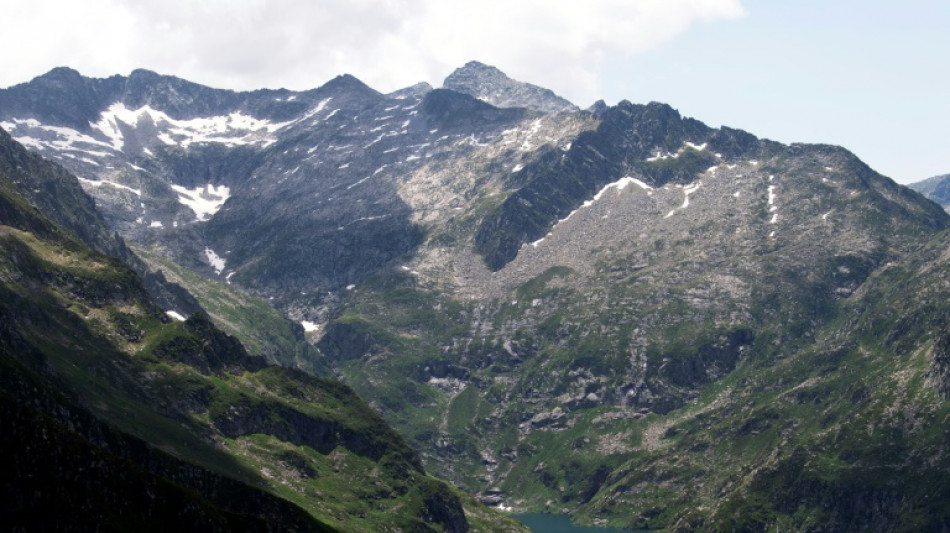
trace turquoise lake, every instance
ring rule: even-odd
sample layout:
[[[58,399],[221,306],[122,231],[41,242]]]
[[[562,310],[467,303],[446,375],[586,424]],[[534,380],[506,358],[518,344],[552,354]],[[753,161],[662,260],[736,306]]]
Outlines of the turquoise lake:
[[[570,517],[565,515],[539,514],[519,514],[514,516],[531,529],[533,533],[631,533],[644,530],[625,530],[610,528],[606,528],[574,525],[571,521]]]

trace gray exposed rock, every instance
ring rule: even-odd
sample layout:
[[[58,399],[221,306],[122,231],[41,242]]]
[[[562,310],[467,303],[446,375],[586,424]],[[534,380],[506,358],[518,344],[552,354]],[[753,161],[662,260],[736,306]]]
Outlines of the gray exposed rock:
[[[950,330],[946,330],[940,335],[935,343],[933,348],[931,365],[927,375],[929,381],[943,399],[950,399]]]
[[[473,60],[451,74],[443,81],[443,88],[465,93],[498,107],[522,107],[549,113],[578,111],[577,106],[558,96],[550,90],[527,83],[513,80],[498,69]]]

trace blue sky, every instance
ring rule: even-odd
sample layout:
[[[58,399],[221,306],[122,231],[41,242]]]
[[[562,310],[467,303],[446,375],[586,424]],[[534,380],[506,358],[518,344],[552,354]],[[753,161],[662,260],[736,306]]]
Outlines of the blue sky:
[[[821,142],[845,146],[878,171],[904,183],[950,172],[950,2],[915,0],[900,2],[868,1],[802,1],[786,2],[747,0],[742,3],[747,13],[743,18],[697,25],[654,49],[632,56],[618,56],[600,67],[602,86],[608,101],[625,98],[635,102],[665,101],[687,114],[714,126],[725,124],[782,142]]]
[[[436,86],[455,68],[473,59],[497,66],[514,78],[545,86],[585,107],[601,97],[609,103],[662,101],[712,126],[727,125],[782,142],[819,142],[843,145],[880,172],[904,184],[950,171],[950,1],[812,0],[451,0],[31,0],[4,5],[4,36],[18,51],[0,56],[0,87],[24,82],[57,66],[71,66],[87,76],[104,77],[146,68],[216,87],[243,90],[262,88],[313,89],[340,73],[351,73],[384,93],[424,80]]]

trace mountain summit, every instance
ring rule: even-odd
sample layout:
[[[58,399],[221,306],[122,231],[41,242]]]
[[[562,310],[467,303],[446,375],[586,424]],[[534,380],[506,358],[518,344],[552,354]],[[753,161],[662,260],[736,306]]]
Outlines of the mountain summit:
[[[475,61],[471,61],[462,67],[457,69],[444,80],[443,88],[468,94],[498,107],[521,107],[549,113],[578,111],[577,106],[557,95],[553,91],[531,84],[511,79],[498,68]]]

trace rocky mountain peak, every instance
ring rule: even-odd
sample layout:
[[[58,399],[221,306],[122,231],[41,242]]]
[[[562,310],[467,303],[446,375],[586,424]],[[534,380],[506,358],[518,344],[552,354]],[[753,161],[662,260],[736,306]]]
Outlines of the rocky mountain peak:
[[[498,68],[475,61],[471,61],[462,67],[457,69],[444,80],[443,88],[465,93],[487,102],[497,107],[521,107],[546,112],[559,112],[578,111],[577,107],[567,100],[557,95],[553,91],[531,84],[511,79]]]
[[[69,67],[62,67],[56,67],[44,74],[39,76],[32,81],[37,82],[50,82],[54,83],[61,82],[75,82],[81,80],[82,76],[78,71]]]
[[[599,99],[586,110],[597,116],[602,115],[609,107],[603,99]]]
[[[66,126],[81,130],[87,126],[89,121],[95,118],[101,108],[111,97],[110,93],[119,77],[114,77],[104,80],[93,80],[83,77],[78,71],[65,67],[58,67],[28,82],[11,87],[0,93],[0,113],[8,117],[29,116],[49,125]]]
[[[388,94],[386,96],[392,99],[406,99],[416,97],[421,97],[432,91],[433,87],[427,82],[421,82],[411,86],[403,88]]]
[[[317,89],[322,92],[333,93],[364,93],[373,96],[378,96],[381,94],[370,87],[354,76],[349,74],[342,74],[332,79]]]
[[[144,81],[156,81],[164,76],[150,70],[142,68],[137,68],[132,71],[129,76],[129,79],[140,79]]]

